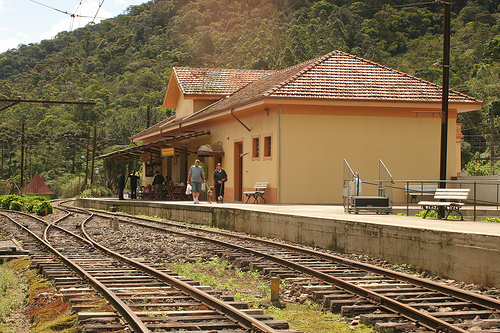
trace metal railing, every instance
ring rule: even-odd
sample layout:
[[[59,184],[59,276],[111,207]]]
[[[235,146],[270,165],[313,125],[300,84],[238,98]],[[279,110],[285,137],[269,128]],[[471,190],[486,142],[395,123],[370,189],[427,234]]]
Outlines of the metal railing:
[[[444,181],[440,180],[392,180],[392,190],[397,191],[399,190],[404,191],[404,195],[406,199],[406,207],[407,215],[409,215],[411,199],[410,190],[409,192],[410,185],[420,185],[423,189],[424,185],[436,185],[438,188],[440,183],[445,183],[447,188],[468,188],[472,190],[466,202],[473,205],[473,221],[477,220],[478,205],[496,206],[496,210],[500,210],[500,182],[496,181],[489,181],[485,180],[481,181],[473,180],[448,180]],[[380,180],[363,180],[363,186],[377,186],[377,192],[380,185]],[[426,192],[422,190],[418,197],[422,200],[424,196],[430,196]]]

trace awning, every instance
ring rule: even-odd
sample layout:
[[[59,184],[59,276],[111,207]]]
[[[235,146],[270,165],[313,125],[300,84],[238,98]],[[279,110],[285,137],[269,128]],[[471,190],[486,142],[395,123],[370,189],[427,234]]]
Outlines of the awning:
[[[224,151],[222,145],[218,143],[214,143],[216,144],[207,144],[201,145],[198,149],[198,155],[201,156],[224,156]]]
[[[127,158],[133,160],[137,160],[141,159],[141,155],[146,152],[154,154],[161,156],[161,147],[170,147],[173,143],[203,135],[209,135],[211,131],[200,131],[168,138],[154,142],[134,147],[124,149],[96,157],[96,159],[105,159],[118,157],[122,157]]]

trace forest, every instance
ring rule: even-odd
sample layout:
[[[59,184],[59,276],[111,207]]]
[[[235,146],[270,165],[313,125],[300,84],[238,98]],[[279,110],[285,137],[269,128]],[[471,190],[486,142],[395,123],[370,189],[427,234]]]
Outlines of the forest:
[[[443,1],[386,0],[154,0],[138,6],[130,6],[124,14],[72,31],[61,32],[53,39],[18,47],[0,54],[0,99],[14,99],[56,101],[94,101],[96,106],[34,103],[22,103],[9,107],[8,103],[0,102],[0,143],[1,152],[0,195],[20,182],[22,128],[24,124],[24,174],[28,181],[36,171],[59,197],[72,197],[80,191],[88,169],[89,145],[96,136],[96,156],[130,146],[129,137],[147,127],[147,112],[149,108],[151,125],[173,114],[174,110],[162,108],[162,102],[172,66],[213,67],[254,69],[281,69],[335,50],[345,51],[438,84],[442,82],[443,30]],[[462,167],[471,174],[481,175],[490,173],[490,148],[497,149],[500,119],[500,0],[452,0],[450,87],[486,101],[483,110],[459,115],[464,135]],[[495,162],[495,169],[500,171],[500,162]],[[103,169],[102,160],[94,166]]]

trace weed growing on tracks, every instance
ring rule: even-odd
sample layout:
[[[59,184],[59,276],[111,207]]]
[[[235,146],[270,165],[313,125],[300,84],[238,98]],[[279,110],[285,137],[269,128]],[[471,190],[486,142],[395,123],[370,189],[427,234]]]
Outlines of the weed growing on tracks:
[[[167,267],[175,271],[180,275],[196,280],[202,284],[211,286],[216,289],[226,291],[234,296],[236,301],[244,301],[255,307],[267,307],[270,303],[270,282],[267,276],[263,276],[257,271],[243,271],[237,268],[233,268],[228,262],[220,259],[205,261],[200,259],[193,263],[168,263]],[[365,333],[372,332],[372,329],[363,325],[357,325],[354,330],[340,320],[340,315],[335,315],[331,313],[324,313],[320,305],[308,303],[304,304],[286,303],[286,309],[279,309],[275,307],[269,307],[266,313],[277,319],[288,320],[291,329],[296,329],[308,333]],[[280,288],[285,290],[291,286],[287,280],[282,280]]]
[[[259,279],[260,275],[258,272],[245,272],[240,269],[232,267],[229,262],[219,259],[208,261],[204,261],[200,258],[195,263],[171,263],[166,265],[180,275],[193,279],[205,285],[209,285],[216,289],[225,291],[230,294],[232,294],[237,301],[245,301],[258,306],[262,300],[269,300],[270,290],[269,283]]]
[[[61,296],[54,295],[54,289],[51,284],[45,279],[40,278],[34,270],[27,270],[30,264],[29,259],[17,259],[4,264],[0,268],[0,332],[10,333],[27,332],[56,332],[73,333],[77,331],[75,324],[78,315],[71,315],[68,302],[64,302]]]
[[[333,332],[338,333],[368,333],[373,331],[373,328],[363,325],[357,325],[354,330],[344,323],[340,321],[340,315],[329,313],[322,313],[319,305],[307,302],[305,304],[287,303],[285,309],[281,309],[274,307],[269,307],[265,312],[270,315],[275,319],[279,319],[286,320],[289,324],[291,329],[296,329],[308,333],[329,333]]]
[[[25,262],[21,260],[12,261],[0,266],[0,332],[8,332],[6,325],[12,311],[18,309],[23,303],[24,297],[25,297],[23,289],[26,279],[19,275],[19,268],[25,269],[24,265],[19,265],[19,263]]]

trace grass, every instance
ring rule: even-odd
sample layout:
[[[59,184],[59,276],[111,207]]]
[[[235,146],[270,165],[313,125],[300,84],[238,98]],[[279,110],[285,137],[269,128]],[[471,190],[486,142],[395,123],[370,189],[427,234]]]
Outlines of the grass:
[[[319,305],[311,303],[301,304],[291,303],[287,303],[285,309],[271,307],[266,310],[266,314],[270,315],[275,319],[279,319],[286,320],[289,324],[291,329],[299,330],[308,333],[329,333],[333,332],[338,333],[369,333],[373,331],[371,327],[363,325],[357,325],[355,329],[351,329],[348,325],[340,321],[340,314],[326,313],[322,312]]]
[[[209,285],[216,289],[226,291],[234,296],[234,300],[247,302],[257,306],[263,301],[270,299],[269,285],[260,279],[260,274],[256,271],[249,271],[245,272],[237,268],[233,268],[227,261],[217,259],[209,261],[204,261],[200,258],[195,263],[178,263],[168,264],[169,268],[178,274],[192,279],[197,281],[204,285]]]
[[[26,284],[26,280],[19,273],[18,265],[20,261],[15,262],[11,261],[0,266],[0,332],[10,332],[7,321],[9,320],[11,312],[15,311],[22,306],[25,298],[24,288]]]
[[[69,302],[63,300],[61,296],[54,295],[55,290],[51,282],[40,277],[36,271],[28,269],[30,263],[29,259],[18,259],[7,262],[0,266],[0,332],[5,333],[16,333],[16,324],[8,321],[12,313],[17,310],[21,310],[29,316],[30,332],[39,333],[77,333],[76,323],[77,319],[77,314],[71,314],[71,310],[69,306]]]
[[[181,275],[198,281],[204,285],[208,285],[218,290],[222,290],[226,291],[234,296],[235,300],[248,302],[252,307],[261,307],[266,308],[270,301],[270,282],[262,277],[258,271],[250,271],[246,272],[237,268],[233,268],[227,261],[216,259],[209,261],[205,261],[199,260],[193,263],[166,263],[167,267]],[[308,303],[304,304],[287,303],[286,308],[282,309],[274,307],[269,307],[264,311],[276,319],[288,320],[290,328],[302,331],[306,333],[346,333],[350,332],[359,333],[365,333],[372,332],[372,328],[363,325],[359,325],[353,330],[346,324],[339,321],[341,316],[330,313],[324,313],[320,305]],[[286,289],[288,285],[287,281],[283,280],[280,287],[282,289]]]
[[[500,223],[500,218],[498,217],[487,217],[483,219],[483,221],[488,222]]]

